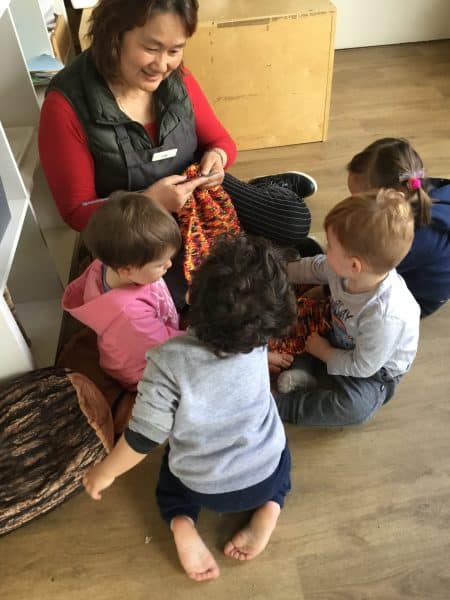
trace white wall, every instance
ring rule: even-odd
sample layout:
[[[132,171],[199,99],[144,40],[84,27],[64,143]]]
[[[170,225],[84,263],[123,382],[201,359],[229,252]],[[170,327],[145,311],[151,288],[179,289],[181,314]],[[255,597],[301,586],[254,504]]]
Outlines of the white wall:
[[[331,0],[337,9],[336,35],[336,48],[345,48],[369,46],[450,38],[450,0]]]

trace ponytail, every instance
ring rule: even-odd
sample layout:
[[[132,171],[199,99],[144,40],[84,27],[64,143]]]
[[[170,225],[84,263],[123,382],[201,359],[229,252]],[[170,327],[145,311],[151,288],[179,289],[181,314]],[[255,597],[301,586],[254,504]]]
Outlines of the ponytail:
[[[408,197],[409,201],[413,210],[415,225],[415,227],[428,226],[431,222],[431,209],[432,201],[426,191],[421,187],[420,187]]]

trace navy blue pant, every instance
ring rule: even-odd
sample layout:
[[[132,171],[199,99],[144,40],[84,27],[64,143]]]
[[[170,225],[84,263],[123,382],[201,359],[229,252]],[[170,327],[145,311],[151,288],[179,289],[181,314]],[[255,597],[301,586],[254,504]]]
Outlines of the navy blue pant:
[[[195,522],[202,507],[210,509],[220,513],[238,512],[252,510],[258,508],[269,501],[274,501],[283,507],[285,497],[291,488],[290,476],[291,460],[289,449],[287,443],[281,455],[279,465],[273,474],[263,481],[255,485],[236,491],[218,494],[204,494],[193,491],[187,487],[170,471],[168,463],[169,446],[167,446],[162,461],[159,479],[156,491],[156,497],[162,518],[169,524],[174,517],[181,515],[188,516]]]
[[[422,319],[434,313],[446,303],[446,300],[433,300],[421,298],[416,296],[415,299],[419,305],[421,310],[421,319]]]

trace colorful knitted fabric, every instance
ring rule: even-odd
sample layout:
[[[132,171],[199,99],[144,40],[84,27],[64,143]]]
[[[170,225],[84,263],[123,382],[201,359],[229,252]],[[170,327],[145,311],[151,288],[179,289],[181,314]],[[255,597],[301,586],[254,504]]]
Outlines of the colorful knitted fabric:
[[[181,210],[176,214],[183,240],[183,245],[185,250],[184,271],[187,282],[190,283],[193,271],[200,266],[203,259],[208,255],[211,244],[218,235],[225,233],[237,235],[241,230],[238,218],[230,197],[220,185],[206,189],[196,189]],[[303,353],[307,336],[314,331],[325,333],[330,327],[330,311],[329,300],[319,300],[301,297],[306,286],[298,286],[296,290],[298,310],[298,318],[294,335],[270,341],[268,346],[271,351],[285,352],[294,355]],[[185,174],[189,180],[200,175],[199,165],[195,164],[188,167]]]
[[[211,244],[216,237],[223,233],[229,233],[236,236],[241,230],[238,218],[230,197],[220,185],[206,189],[196,189],[183,207],[177,214],[179,225],[183,240],[183,245],[185,250],[184,271],[187,282],[190,283],[192,273],[201,263],[204,258],[208,255]],[[188,167],[185,174],[189,180],[200,175],[199,165],[194,164]]]
[[[330,308],[330,302],[329,298],[323,299],[306,298],[297,294],[297,302],[298,316],[295,331],[292,335],[277,339],[271,339],[269,342],[269,350],[282,353],[287,353],[293,355],[298,355],[305,351],[305,345],[307,337],[312,333],[316,331],[321,334],[326,333],[330,328],[330,321],[331,317]]]

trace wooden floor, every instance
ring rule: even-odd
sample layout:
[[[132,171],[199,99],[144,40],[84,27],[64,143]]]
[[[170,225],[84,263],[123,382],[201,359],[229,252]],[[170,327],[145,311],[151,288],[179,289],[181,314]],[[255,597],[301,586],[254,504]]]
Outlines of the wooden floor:
[[[221,579],[207,584],[195,584],[186,578],[179,567],[170,534],[158,517],[153,494],[160,456],[157,452],[132,472],[122,477],[98,504],[81,494],[45,517],[0,540],[0,597],[4,600],[131,600],[200,599],[393,600],[448,600],[450,594],[450,305],[423,322],[419,354],[411,372],[404,379],[396,396],[368,426],[346,431],[311,431],[287,426],[293,461],[293,489],[267,551],[252,562],[241,565],[220,555],[224,543],[242,522],[243,516],[220,516],[204,511],[199,522],[200,532],[217,557],[221,568]],[[231,172],[243,178],[291,169],[308,171],[318,179],[319,191],[310,204],[313,215],[313,231],[319,231],[326,211],[346,194],[345,165],[354,153],[379,136],[404,136],[412,140],[433,175],[450,177],[450,41],[423,44],[340,51],[336,53],[329,140],[323,143],[242,153]]]

